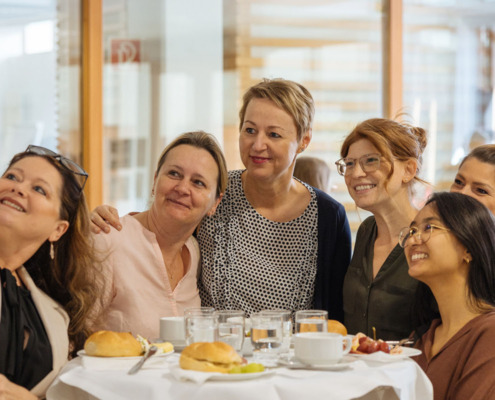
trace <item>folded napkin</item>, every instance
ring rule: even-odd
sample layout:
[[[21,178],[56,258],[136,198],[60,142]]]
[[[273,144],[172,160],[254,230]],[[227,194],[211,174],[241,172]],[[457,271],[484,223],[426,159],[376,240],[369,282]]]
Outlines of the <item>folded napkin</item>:
[[[202,384],[209,379],[215,376],[222,375],[221,373],[215,372],[204,372],[191,370],[187,370],[183,369],[176,365],[170,367],[170,372],[174,378],[181,381],[185,381],[187,380],[192,381],[198,384]]]

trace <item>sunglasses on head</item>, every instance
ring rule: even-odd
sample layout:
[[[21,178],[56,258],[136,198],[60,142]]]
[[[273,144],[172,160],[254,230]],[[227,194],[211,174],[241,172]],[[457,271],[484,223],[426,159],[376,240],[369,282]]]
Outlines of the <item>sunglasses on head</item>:
[[[42,156],[48,156],[53,158],[59,162],[62,166],[72,172],[72,173],[81,177],[82,184],[80,184],[80,192],[82,192],[89,175],[82,167],[73,161],[66,157],[62,155],[56,153],[49,149],[39,146],[33,145],[29,145],[25,152],[34,154]]]

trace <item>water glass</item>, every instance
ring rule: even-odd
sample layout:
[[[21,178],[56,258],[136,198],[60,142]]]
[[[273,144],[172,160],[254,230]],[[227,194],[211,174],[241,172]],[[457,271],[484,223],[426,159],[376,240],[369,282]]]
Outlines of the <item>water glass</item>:
[[[197,342],[213,342],[218,340],[218,315],[210,310],[188,309],[190,310],[185,310],[185,325],[186,345]]]
[[[328,328],[327,322],[328,320],[328,312],[324,310],[300,310],[295,313],[295,317],[296,333],[309,332],[327,332]]]
[[[217,311],[219,326],[219,340],[230,345],[239,353],[242,349],[244,338],[245,314],[243,310],[227,310],[223,311]]]
[[[279,314],[274,315],[264,314],[262,312],[251,314],[251,340],[253,348],[253,361],[264,365],[268,367],[276,366],[280,347],[282,346],[283,338],[282,316]]]
[[[293,333],[292,314],[290,310],[284,310],[279,309],[275,310],[264,310],[259,313],[266,315],[272,315],[279,316],[282,320],[282,335],[283,337],[282,344],[279,349],[279,354],[288,354],[290,349],[292,333]]]

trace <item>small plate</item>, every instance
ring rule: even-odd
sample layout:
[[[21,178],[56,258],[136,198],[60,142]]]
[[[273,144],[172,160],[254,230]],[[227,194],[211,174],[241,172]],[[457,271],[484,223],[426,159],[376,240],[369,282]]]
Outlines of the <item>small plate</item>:
[[[342,360],[338,363],[332,364],[317,365],[309,364],[305,364],[299,361],[294,357],[280,357],[277,363],[281,366],[292,369],[299,369],[318,370],[337,371],[346,369],[350,367],[355,361],[348,361]]]
[[[82,364],[85,368],[98,369],[123,369],[130,368],[142,358],[142,356],[124,357],[106,357],[90,356],[86,354],[85,350],[81,350],[76,353],[81,357]],[[162,362],[164,358],[174,353],[174,349],[170,352],[153,355],[146,363],[143,368]]]
[[[402,352],[398,354],[391,354],[380,351],[374,353],[368,354],[360,354],[350,353],[347,355],[357,358],[362,358],[362,359],[371,361],[392,362],[404,359],[422,354],[421,350],[415,348],[405,347],[401,347]]]

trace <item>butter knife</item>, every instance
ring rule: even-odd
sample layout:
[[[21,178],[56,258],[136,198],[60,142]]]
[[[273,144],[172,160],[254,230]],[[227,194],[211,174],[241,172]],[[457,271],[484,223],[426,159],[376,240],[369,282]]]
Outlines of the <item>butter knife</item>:
[[[147,360],[159,350],[156,346],[151,346],[149,349],[137,364],[134,365],[128,372],[129,376],[130,375],[137,373],[141,368],[145,362]]]

